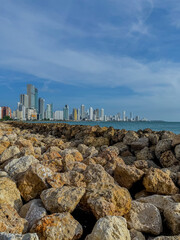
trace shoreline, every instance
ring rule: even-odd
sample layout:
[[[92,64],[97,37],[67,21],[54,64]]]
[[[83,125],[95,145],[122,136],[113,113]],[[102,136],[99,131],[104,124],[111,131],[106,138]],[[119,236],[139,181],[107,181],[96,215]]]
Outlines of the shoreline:
[[[23,239],[26,234],[30,240],[65,239],[95,240],[95,236],[100,235],[102,240],[105,233],[98,230],[105,227],[110,235],[109,240],[113,239],[113,234],[117,234],[119,240],[142,239],[179,240],[180,230],[179,226],[180,210],[180,136],[168,131],[153,131],[149,129],[134,131],[119,130],[112,127],[107,127],[80,125],[71,125],[64,123],[46,123],[0,122],[0,238],[6,239],[10,232],[15,239]],[[157,238],[159,236],[170,236],[166,237]],[[9,220],[4,219],[7,215]],[[20,234],[20,238],[15,235]],[[1,214],[3,210],[5,215]]]

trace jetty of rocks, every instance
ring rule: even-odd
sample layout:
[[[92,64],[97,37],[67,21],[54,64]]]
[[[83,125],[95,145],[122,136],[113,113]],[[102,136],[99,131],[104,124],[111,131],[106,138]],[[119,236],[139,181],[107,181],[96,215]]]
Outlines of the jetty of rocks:
[[[111,127],[88,126],[48,123],[0,122],[0,240],[74,240],[78,239],[85,240],[180,240],[180,136],[168,131],[155,132],[150,129],[135,131],[118,130]]]

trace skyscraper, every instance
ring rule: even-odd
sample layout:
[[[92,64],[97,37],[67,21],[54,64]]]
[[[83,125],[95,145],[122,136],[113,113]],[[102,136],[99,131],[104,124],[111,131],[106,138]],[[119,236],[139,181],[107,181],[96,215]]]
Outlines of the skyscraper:
[[[46,119],[52,120],[53,118],[53,104],[47,104],[46,113]]]
[[[104,109],[102,107],[101,112],[100,120],[103,121],[104,121]]]
[[[77,109],[75,107],[73,110],[73,120],[77,121],[78,120],[77,117]]]
[[[69,107],[70,106],[66,105],[65,106],[63,109],[63,119],[65,120],[69,120]]]
[[[126,113],[127,112],[123,111],[123,121],[126,121]]]
[[[38,106],[39,108],[38,103],[38,90],[39,89],[35,88],[35,108],[38,114],[39,111]]]
[[[91,106],[89,109],[89,120],[91,120],[92,122],[93,118],[93,108]]]
[[[81,118],[82,120],[85,119],[85,107],[82,103],[81,108]]]
[[[34,109],[35,109],[35,88],[32,84],[28,84],[27,87],[28,102],[28,107]]]
[[[27,109],[29,106],[29,100],[28,102],[29,98],[28,100],[28,95],[24,94],[21,94],[20,97],[20,103],[26,107]]]
[[[39,105],[38,110],[39,108],[39,118],[40,120],[44,119],[45,105],[45,100],[43,98],[39,98]]]

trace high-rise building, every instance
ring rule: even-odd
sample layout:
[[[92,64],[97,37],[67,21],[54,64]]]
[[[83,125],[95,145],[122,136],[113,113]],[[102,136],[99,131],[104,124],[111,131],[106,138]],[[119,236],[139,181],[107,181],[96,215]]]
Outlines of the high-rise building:
[[[91,106],[89,109],[89,120],[91,120],[92,122],[93,118],[93,108]]]
[[[80,109],[78,107],[77,112],[77,120],[80,121]]]
[[[102,107],[101,112],[100,120],[103,121],[104,121],[104,109]]]
[[[39,120],[40,120],[44,119],[45,105],[45,100],[43,98],[39,98],[39,108],[38,106],[39,112]]]
[[[27,87],[28,102],[28,107],[34,109],[35,109],[35,88],[32,84],[28,84]]]
[[[69,120],[69,107],[70,106],[66,105],[65,106],[63,109],[63,120]]]
[[[95,112],[96,116],[96,120],[99,120],[99,109],[96,109]]]
[[[77,121],[78,120],[77,117],[77,109],[75,107],[73,110],[73,120]]]
[[[2,119],[2,108],[0,106],[0,119]]]
[[[81,119],[84,120],[85,118],[85,107],[82,103],[81,108]]]
[[[10,107],[6,107],[5,106],[1,107],[1,116],[2,120],[4,117],[9,116],[11,119],[11,116],[12,118],[11,111]]]
[[[35,108],[38,114],[39,111],[38,106],[39,108],[38,97],[38,90],[39,89],[35,88]]]
[[[28,99],[29,101],[28,96],[27,94],[21,94],[20,97],[20,103],[26,107],[27,109],[29,106],[29,102]]]
[[[46,119],[52,120],[53,118],[53,104],[47,104],[46,113]]]
[[[123,121],[126,121],[126,113],[127,112],[123,111]]]
[[[133,121],[133,114],[134,113],[130,112],[130,121]]]
[[[54,116],[55,120],[63,120],[63,111],[58,111],[60,110],[56,111],[55,112]]]

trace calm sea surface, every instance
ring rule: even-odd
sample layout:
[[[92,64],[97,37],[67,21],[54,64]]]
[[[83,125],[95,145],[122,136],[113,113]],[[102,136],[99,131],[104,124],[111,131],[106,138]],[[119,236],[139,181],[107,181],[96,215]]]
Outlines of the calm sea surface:
[[[116,129],[121,129],[132,130],[136,131],[140,129],[150,128],[151,129],[155,131],[163,131],[161,130],[171,131],[177,134],[180,134],[180,122],[139,122],[101,122],[95,121],[97,122],[86,121],[82,122],[84,121],[77,122],[71,121],[65,122],[67,121],[40,121],[35,121],[34,123],[40,122],[41,123],[67,123],[71,125],[92,125],[90,126],[98,125],[102,127],[107,126],[105,127],[109,127],[111,126]]]

